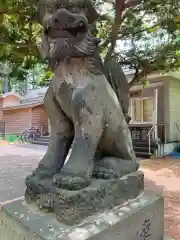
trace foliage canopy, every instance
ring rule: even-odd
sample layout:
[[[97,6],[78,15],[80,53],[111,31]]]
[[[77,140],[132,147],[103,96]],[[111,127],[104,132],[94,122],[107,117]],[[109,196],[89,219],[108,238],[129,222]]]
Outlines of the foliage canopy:
[[[104,0],[96,1],[96,7],[99,13],[99,17],[97,21],[98,34],[96,36],[102,39],[100,47],[102,55],[105,61],[112,58],[116,58],[122,66],[127,66],[135,71],[134,82],[146,77],[146,75],[154,71],[170,71],[179,70],[180,66],[180,14],[179,9],[180,7],[179,0]],[[12,70],[9,77],[17,77],[17,79],[24,79],[27,73],[21,69],[31,69],[38,63],[42,62],[36,44],[40,37],[41,28],[39,24],[35,22],[33,18],[35,14],[38,0],[0,0],[0,62],[7,60],[11,64]],[[51,73],[48,71],[44,79],[47,80]],[[43,78],[40,83],[43,84]]]

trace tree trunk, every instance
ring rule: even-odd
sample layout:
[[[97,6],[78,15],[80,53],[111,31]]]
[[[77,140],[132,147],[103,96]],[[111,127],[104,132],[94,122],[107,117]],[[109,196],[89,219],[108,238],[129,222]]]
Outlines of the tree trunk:
[[[9,81],[8,76],[4,76],[3,92],[6,93],[7,93],[9,89],[9,82],[8,84]]]

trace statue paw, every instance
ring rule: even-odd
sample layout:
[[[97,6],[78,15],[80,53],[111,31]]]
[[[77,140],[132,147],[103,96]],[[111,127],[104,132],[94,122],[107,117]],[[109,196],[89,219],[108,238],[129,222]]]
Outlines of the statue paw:
[[[129,173],[137,171],[137,170],[139,166],[136,162],[136,164],[133,164],[133,162],[129,160],[123,160],[118,158],[110,157],[106,157],[95,163],[93,174],[94,177],[104,179],[119,178]]]
[[[32,175],[27,176],[25,180],[25,185],[26,183],[27,188],[31,189],[31,191],[35,191],[37,184],[40,180],[38,176],[33,173]]]
[[[25,198],[27,202],[29,202],[33,201],[36,197],[38,186],[39,181],[40,183],[40,179],[34,174],[27,176],[25,180],[25,183],[27,187],[25,193]]]
[[[88,186],[90,182],[90,179],[84,178],[86,177],[71,175],[68,174],[68,175],[61,173],[54,175],[53,179],[53,183],[59,188],[61,188],[69,190],[79,190]]]
[[[36,196],[39,194],[44,194],[48,192],[53,192],[54,190],[52,183],[52,179],[51,178],[47,178],[42,180],[38,175],[34,174],[33,174],[29,176],[28,176],[25,181],[26,186],[27,186],[26,190],[25,195],[26,200],[29,201],[36,199]]]
[[[24,194],[26,201],[30,203],[31,202],[35,199],[36,194],[33,188],[29,187],[27,187],[25,191],[25,194]]]
[[[55,196],[52,194],[41,194],[40,196],[39,194],[37,201],[37,205],[38,205],[40,210],[45,210],[47,212],[51,212],[53,210],[55,201]]]
[[[38,168],[35,170],[34,175],[38,176],[40,179],[52,178],[54,174],[56,174],[59,170],[59,168],[46,165],[40,164],[39,164]]]
[[[118,174],[120,173],[111,169],[106,168],[99,166],[95,166],[94,170],[93,171],[93,177],[101,179],[107,179],[118,178],[123,174]]]

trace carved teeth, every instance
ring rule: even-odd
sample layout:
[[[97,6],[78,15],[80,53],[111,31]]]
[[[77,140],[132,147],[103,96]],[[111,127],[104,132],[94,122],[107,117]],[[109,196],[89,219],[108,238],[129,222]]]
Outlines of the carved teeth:
[[[55,43],[50,43],[50,50],[51,52],[53,48]]]

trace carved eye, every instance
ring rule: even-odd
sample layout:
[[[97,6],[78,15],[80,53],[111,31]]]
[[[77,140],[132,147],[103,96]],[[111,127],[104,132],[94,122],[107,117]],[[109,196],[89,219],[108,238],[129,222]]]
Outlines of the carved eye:
[[[54,9],[53,11],[53,8],[49,8],[48,11],[49,13],[53,13]]]
[[[60,3],[57,3],[55,7],[56,9],[57,10],[63,7],[62,6]]]
[[[79,7],[72,7],[67,10],[71,11],[73,13],[77,13],[77,14],[81,12],[83,10]]]
[[[48,13],[52,14],[53,12],[54,14],[54,7],[50,6],[48,8],[47,6]]]
[[[72,13],[76,13],[76,8],[71,8],[69,9]]]

